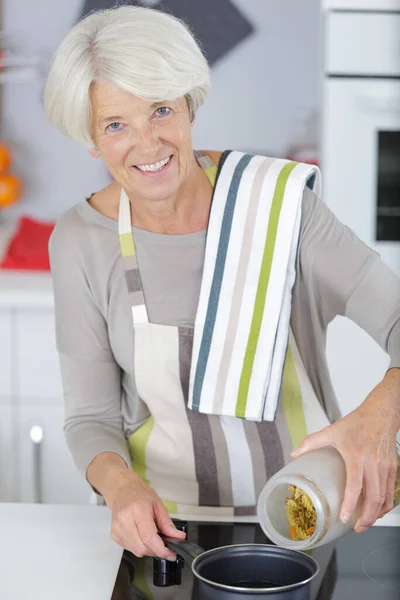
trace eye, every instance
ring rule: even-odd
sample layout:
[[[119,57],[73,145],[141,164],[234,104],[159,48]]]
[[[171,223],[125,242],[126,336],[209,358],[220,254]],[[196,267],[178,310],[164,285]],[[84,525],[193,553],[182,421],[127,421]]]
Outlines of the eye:
[[[172,109],[166,106],[161,106],[163,107],[159,107],[155,112],[156,115],[161,118],[169,116],[172,114]]]
[[[118,122],[114,122],[114,123],[109,124],[106,129],[106,132],[117,132],[122,130],[124,125]]]

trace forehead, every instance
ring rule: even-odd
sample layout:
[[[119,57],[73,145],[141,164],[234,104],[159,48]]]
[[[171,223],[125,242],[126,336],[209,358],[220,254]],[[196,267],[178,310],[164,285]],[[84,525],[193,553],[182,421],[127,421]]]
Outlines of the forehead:
[[[153,111],[159,106],[166,103],[165,101],[153,102],[149,102],[136,96],[132,93],[122,89],[113,83],[105,80],[93,82],[90,89],[90,98],[94,119],[97,121],[101,121],[110,117],[124,116],[129,116],[135,114],[148,113]],[[177,99],[173,103],[179,103],[181,99]]]
[[[111,82],[105,81],[99,81],[92,84],[90,90],[90,97],[92,108],[95,114],[106,112],[111,108],[116,107],[120,107],[126,110],[127,108],[140,110],[150,109],[152,104],[144,100],[127,91],[120,88]]]

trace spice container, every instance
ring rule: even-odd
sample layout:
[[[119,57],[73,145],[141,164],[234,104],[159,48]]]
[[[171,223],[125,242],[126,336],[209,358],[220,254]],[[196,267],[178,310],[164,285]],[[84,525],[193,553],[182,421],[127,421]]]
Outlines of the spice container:
[[[345,463],[339,452],[334,447],[327,447],[306,453],[288,464],[268,480],[260,495],[258,503],[258,517],[260,525],[269,539],[279,546],[290,549],[304,550],[326,544],[344,535],[352,530],[361,514],[363,498],[361,494],[355,509],[348,522],[344,524],[340,519],[340,511],[344,496],[346,477]],[[306,539],[296,539],[294,526],[291,531],[289,520],[298,518],[301,525],[299,531]],[[395,505],[400,504],[400,456],[396,482]],[[291,502],[287,501],[295,493],[299,495],[298,499]],[[304,502],[310,510],[306,510],[303,504],[301,491],[306,494]],[[309,533],[304,533],[307,528]]]

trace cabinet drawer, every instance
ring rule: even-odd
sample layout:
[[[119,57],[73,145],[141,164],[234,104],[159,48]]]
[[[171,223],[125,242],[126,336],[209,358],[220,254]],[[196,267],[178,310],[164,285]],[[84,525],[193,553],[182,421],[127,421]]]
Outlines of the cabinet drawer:
[[[63,408],[51,408],[47,406],[22,406],[20,412],[18,436],[19,460],[18,464],[19,502],[40,502],[54,504],[84,504],[89,503],[91,488],[84,478],[77,471],[66,443],[63,427],[64,417]]]
[[[331,75],[400,76],[400,13],[355,13],[337,12],[326,15],[325,40],[325,70]]]
[[[360,11],[377,11],[381,12],[388,11],[400,11],[400,0],[322,0],[322,8],[325,10]]]
[[[11,341],[11,313],[4,310],[0,310],[0,396],[12,396],[11,373],[11,352],[12,348]]]
[[[53,310],[45,310],[22,310],[17,312],[15,321],[18,382],[18,394],[21,404],[31,404],[33,400],[36,405],[41,405],[50,401],[62,404],[62,388],[58,354],[56,349],[54,317]]]

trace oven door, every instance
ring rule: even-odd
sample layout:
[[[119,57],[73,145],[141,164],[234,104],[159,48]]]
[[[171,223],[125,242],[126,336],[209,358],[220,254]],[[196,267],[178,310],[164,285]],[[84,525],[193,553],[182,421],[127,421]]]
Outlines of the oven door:
[[[323,198],[339,219],[354,230],[365,243],[377,250],[388,265],[400,275],[400,79],[330,78],[325,83],[325,107],[323,133],[322,169],[324,193]]]

